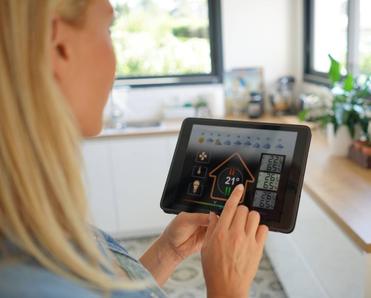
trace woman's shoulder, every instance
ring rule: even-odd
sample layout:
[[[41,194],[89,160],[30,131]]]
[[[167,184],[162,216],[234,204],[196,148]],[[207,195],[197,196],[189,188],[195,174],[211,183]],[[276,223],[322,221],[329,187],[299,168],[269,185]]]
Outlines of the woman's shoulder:
[[[67,279],[61,277],[40,267],[28,262],[13,260],[0,263],[0,297],[7,297],[11,298],[22,297],[29,298],[38,297],[42,298],[44,297],[59,298],[70,297],[93,298],[98,298],[100,295],[88,289],[83,287],[76,283]]]
[[[26,298],[63,298],[68,297],[91,298],[96,298],[106,296],[101,293],[85,287],[83,285],[71,280],[62,277],[31,263],[13,261],[0,264],[0,297],[13,298],[17,298],[21,297]],[[147,289],[136,291],[116,291],[109,296],[113,298],[121,298],[164,297],[161,295],[155,295],[156,291],[152,291]]]
[[[6,244],[7,250],[18,256],[10,259],[2,257],[0,249],[0,297],[14,298],[18,297],[29,298],[62,298],[69,297],[96,298],[104,296],[103,294],[93,290],[75,281],[65,278],[50,271],[42,267],[35,262],[9,243]],[[117,242],[107,234],[101,232],[101,236],[97,243],[103,242],[113,254],[117,256],[118,260],[122,267],[128,274],[130,278],[137,279],[147,279],[150,275],[137,260],[129,256],[128,252]],[[109,296],[113,298],[165,297],[164,293],[154,282],[150,288],[136,291],[116,291]]]

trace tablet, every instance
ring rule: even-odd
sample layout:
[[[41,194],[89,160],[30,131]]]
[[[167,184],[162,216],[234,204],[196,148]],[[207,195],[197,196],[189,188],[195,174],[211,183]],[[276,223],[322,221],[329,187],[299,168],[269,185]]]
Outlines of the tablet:
[[[245,188],[240,204],[246,205],[249,209],[258,211],[261,216],[261,222],[267,225],[271,231],[289,233],[294,230],[298,210],[304,175],[311,137],[311,133],[308,126],[240,121],[188,118],[183,122],[176,148],[161,201],[160,207],[167,213],[178,213],[182,211],[207,213],[213,211],[220,215],[225,203],[236,185],[243,184]]]

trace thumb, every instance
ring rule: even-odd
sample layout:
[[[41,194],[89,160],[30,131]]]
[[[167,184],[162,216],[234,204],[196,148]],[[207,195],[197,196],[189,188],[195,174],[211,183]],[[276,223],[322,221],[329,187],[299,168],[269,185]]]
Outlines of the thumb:
[[[205,243],[210,239],[212,234],[216,227],[218,219],[216,214],[214,212],[210,212],[209,215],[209,222],[206,233],[205,238]]]
[[[208,226],[209,222],[209,216],[208,214],[196,213],[191,213],[181,212],[179,215],[184,221],[190,224],[200,226]]]

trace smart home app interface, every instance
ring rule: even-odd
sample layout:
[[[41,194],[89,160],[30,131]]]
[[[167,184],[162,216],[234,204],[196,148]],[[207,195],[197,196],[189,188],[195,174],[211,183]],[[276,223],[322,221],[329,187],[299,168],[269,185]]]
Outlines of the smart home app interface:
[[[264,214],[266,219],[279,221],[284,201],[285,190],[292,161],[297,138],[297,132],[276,130],[237,128],[215,126],[193,125],[181,176],[181,180],[176,197],[179,203],[205,209],[222,209],[236,185],[243,184],[246,189],[240,202]]]

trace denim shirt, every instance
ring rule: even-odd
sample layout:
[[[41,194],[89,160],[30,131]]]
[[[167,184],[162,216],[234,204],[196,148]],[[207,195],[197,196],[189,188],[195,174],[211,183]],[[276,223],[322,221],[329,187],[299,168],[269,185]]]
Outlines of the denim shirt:
[[[89,298],[108,297],[103,294],[90,289],[47,270],[25,255],[21,260],[14,261],[10,260],[5,260],[0,254],[0,298],[17,298],[21,297],[26,298],[65,298],[70,297]],[[109,297],[115,298],[119,298],[123,297],[128,298],[144,298],[149,297],[156,298],[163,298],[167,295],[160,289],[151,275],[142,265],[139,261],[131,257],[125,249],[111,237],[105,233],[101,233],[102,236],[100,241],[104,241],[109,250],[113,253],[120,265],[130,278],[134,280],[141,280],[145,279],[150,281],[150,285],[146,288],[141,290],[133,290],[113,291]],[[5,247],[11,251],[19,251],[16,247],[6,242]]]

